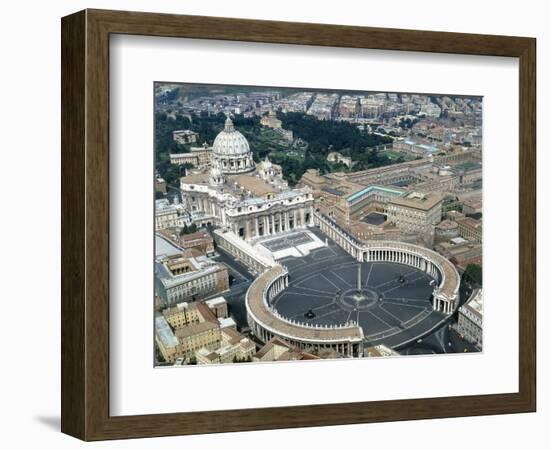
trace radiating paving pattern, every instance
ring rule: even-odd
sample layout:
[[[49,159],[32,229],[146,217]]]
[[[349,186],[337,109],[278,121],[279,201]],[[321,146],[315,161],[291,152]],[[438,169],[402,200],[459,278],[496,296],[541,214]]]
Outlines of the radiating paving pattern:
[[[284,249],[298,246],[304,244],[309,243],[314,241],[306,232],[297,232],[290,234],[286,235],[266,241],[262,242],[262,246],[266,247],[269,251],[275,252]]]
[[[396,349],[428,334],[447,318],[444,314],[433,310],[431,296],[433,290],[431,277],[421,270],[403,264],[382,262],[358,262],[338,247],[332,246],[317,250],[302,258],[288,258],[281,261],[289,270],[289,286],[272,300],[272,304],[279,314],[287,318],[301,322],[324,325],[340,325],[350,321],[356,321],[363,329],[367,345],[386,344]],[[360,276],[360,288],[358,290],[358,276]],[[359,265],[361,269],[358,275]]]

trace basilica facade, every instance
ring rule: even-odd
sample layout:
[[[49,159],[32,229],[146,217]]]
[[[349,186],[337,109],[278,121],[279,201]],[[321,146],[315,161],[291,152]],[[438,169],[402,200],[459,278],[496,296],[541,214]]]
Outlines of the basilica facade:
[[[209,168],[191,173],[180,179],[180,190],[183,201],[188,211],[201,223],[211,223],[233,232],[241,238],[248,241],[262,237],[304,228],[313,225],[313,197],[311,189],[307,187],[291,189],[282,176],[281,167],[266,159],[256,165],[247,139],[234,126],[232,120],[228,117],[223,131],[218,134],[213,145],[211,164]]]

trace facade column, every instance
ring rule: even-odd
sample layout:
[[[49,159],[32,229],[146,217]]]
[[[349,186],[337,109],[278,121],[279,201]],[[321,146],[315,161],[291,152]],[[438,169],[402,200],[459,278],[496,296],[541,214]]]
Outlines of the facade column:
[[[250,239],[250,221],[247,219],[245,223],[245,239],[248,240]]]

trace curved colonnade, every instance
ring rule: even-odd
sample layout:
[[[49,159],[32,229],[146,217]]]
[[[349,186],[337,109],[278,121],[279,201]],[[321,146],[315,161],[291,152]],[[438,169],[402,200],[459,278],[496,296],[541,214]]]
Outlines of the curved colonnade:
[[[284,266],[276,263],[256,278],[247,291],[246,298],[247,321],[251,329],[259,339],[265,342],[274,337],[279,337],[305,351],[313,351],[334,350],[344,355],[352,357],[362,356],[364,336],[362,328],[356,323],[350,322],[340,326],[324,326],[292,321],[280,315],[271,305],[271,299],[288,286],[288,272]],[[315,221],[323,232],[359,261],[364,262],[392,262],[412,266],[429,274],[435,281],[432,303],[433,309],[448,315],[452,314],[459,306],[458,293],[460,282],[459,274],[453,264],[437,253],[429,249],[411,244],[393,241],[375,241],[368,243],[360,243],[350,236],[328,217],[315,213]]]
[[[408,265],[424,271],[436,280],[433,293],[433,309],[450,315],[459,307],[458,294],[460,283],[460,277],[457,270],[453,264],[441,255],[430,249],[412,244],[395,241],[373,241],[366,243],[359,242],[341,228],[331,219],[316,212],[314,218],[315,222],[325,234],[360,262],[391,262]]]
[[[276,264],[256,278],[249,288],[246,294],[247,321],[251,329],[261,341],[266,342],[275,337],[281,338],[303,351],[318,351],[333,350],[350,357],[358,357],[363,355],[363,345],[364,337],[362,328],[353,322],[338,326],[331,326],[313,325],[290,320],[278,314],[276,310],[270,304],[271,299],[288,286],[288,271],[281,264]]]

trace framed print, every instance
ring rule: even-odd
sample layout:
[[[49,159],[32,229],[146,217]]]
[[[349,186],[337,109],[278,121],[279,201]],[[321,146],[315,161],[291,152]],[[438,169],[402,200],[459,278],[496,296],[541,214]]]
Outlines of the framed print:
[[[536,411],[535,266],[535,39],[528,38],[95,10],[87,10],[62,18],[62,432],[87,440],[159,436],[450,417]]]

